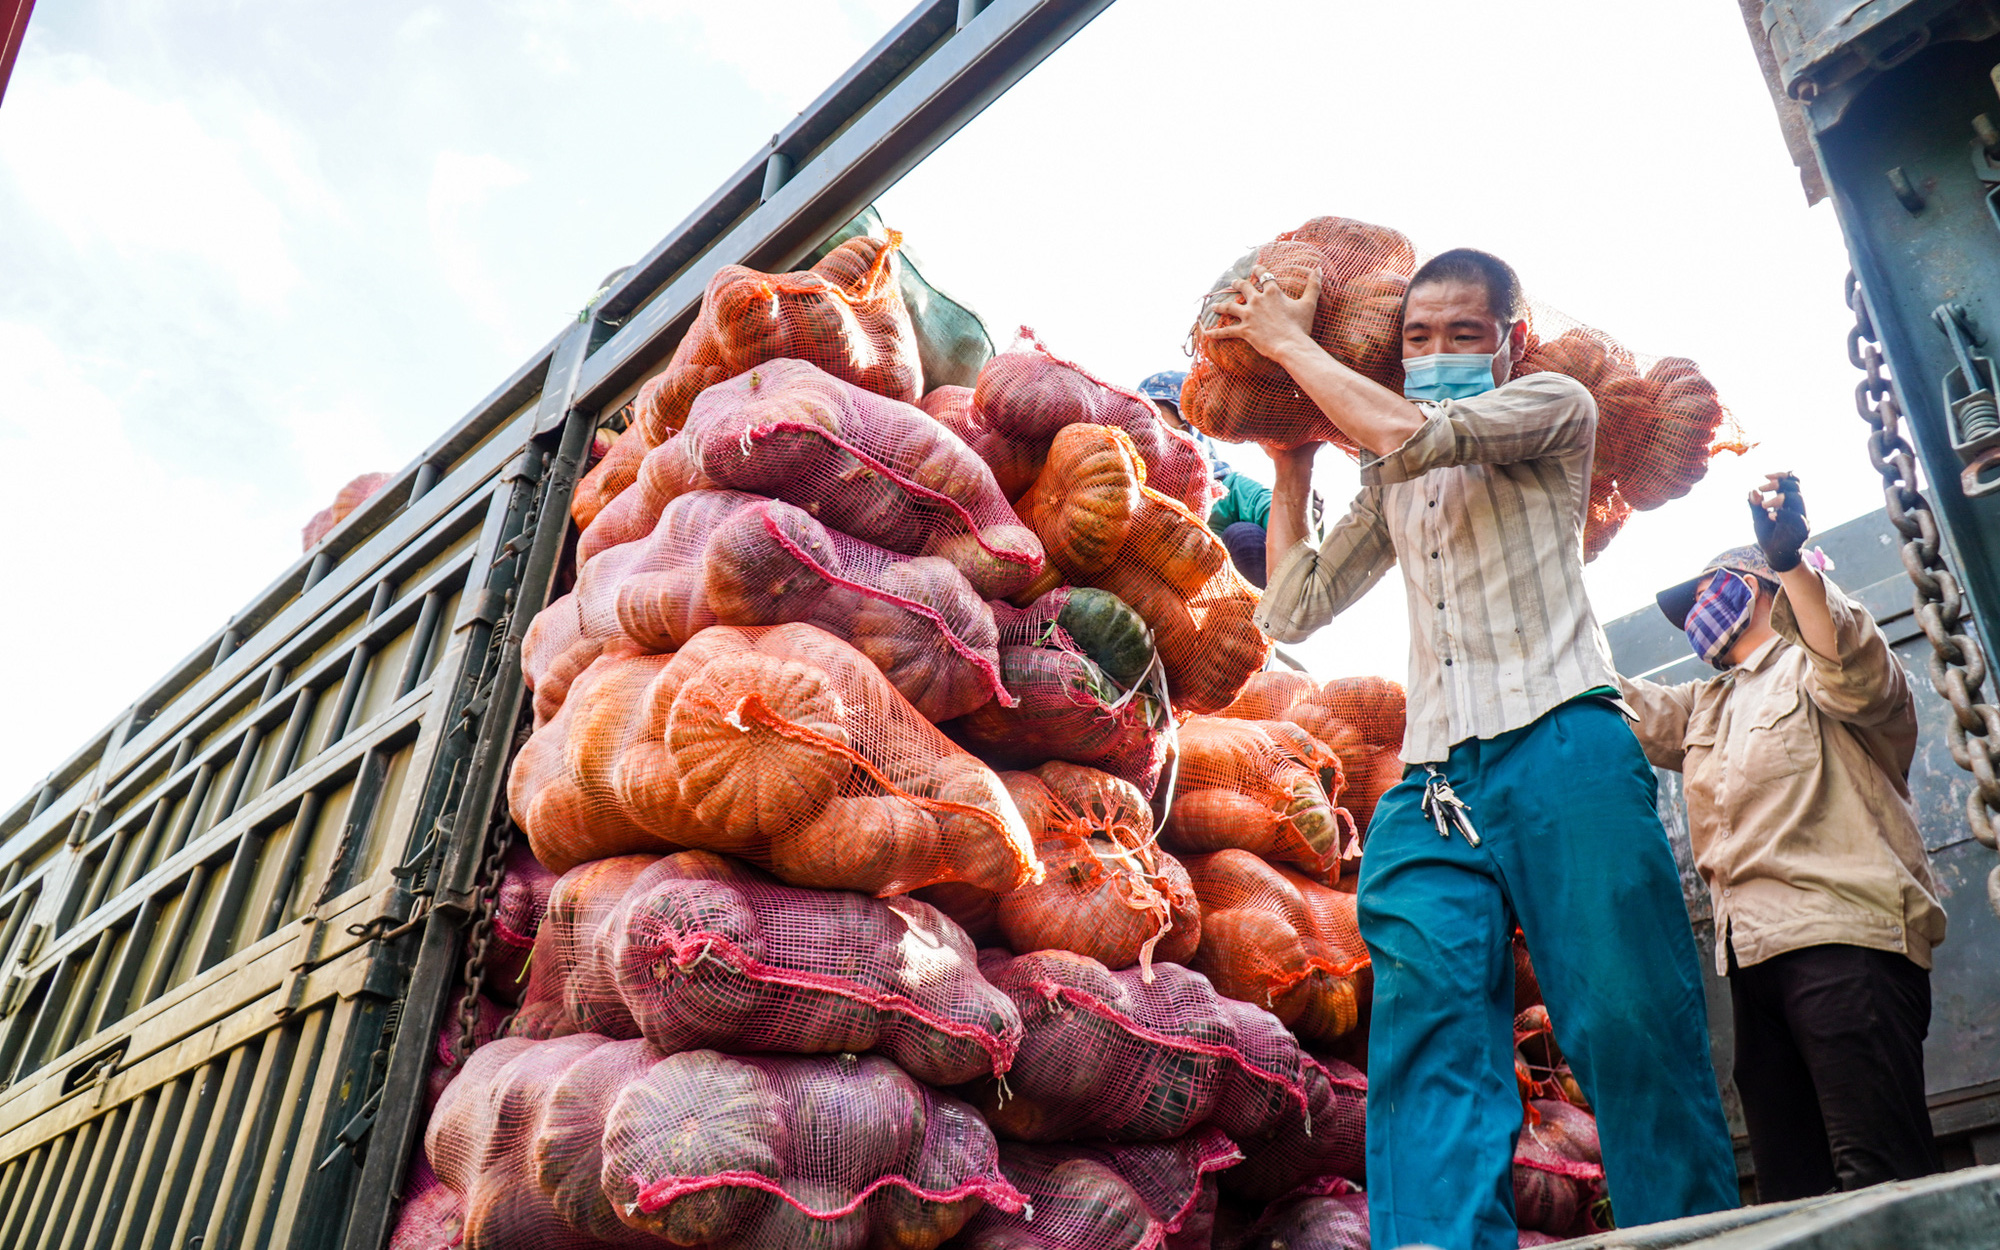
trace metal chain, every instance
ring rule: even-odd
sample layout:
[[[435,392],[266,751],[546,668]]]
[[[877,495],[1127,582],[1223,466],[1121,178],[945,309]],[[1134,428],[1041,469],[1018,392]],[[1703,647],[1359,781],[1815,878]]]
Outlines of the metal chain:
[[[1902,414],[1857,276],[1848,273],[1845,298],[1857,321],[1848,336],[1848,358],[1865,376],[1856,388],[1856,408],[1870,427],[1867,444],[1870,461],[1882,479],[1889,518],[1904,541],[1900,554],[1914,588],[1916,619],[1933,646],[1929,670],[1935,690],[1951,706],[1947,740],[1953,760],[1975,779],[1964,810],[1972,833],[1988,849],[2000,850],[2000,769],[1996,769],[1995,753],[2000,750],[2000,709],[1981,698],[1988,668],[1983,648],[1970,632],[1962,588],[1942,558],[1939,527],[1934,513],[1916,486],[1915,451],[1900,430]],[[2000,865],[1988,876],[1988,903],[2000,915]]]

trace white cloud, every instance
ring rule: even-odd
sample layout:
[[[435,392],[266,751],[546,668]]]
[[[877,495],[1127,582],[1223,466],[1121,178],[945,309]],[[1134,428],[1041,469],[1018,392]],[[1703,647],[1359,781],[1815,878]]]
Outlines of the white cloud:
[[[286,244],[284,214],[262,185],[268,175],[259,156],[280,155],[279,180],[295,191],[312,185],[271,117],[245,114],[251,144],[206,123],[184,99],[152,100],[115,85],[100,65],[82,56],[25,59],[8,91],[6,115],[0,119],[0,162],[26,203],[81,251],[108,248],[127,261],[185,256],[226,276],[245,300],[267,308],[279,306],[300,278]]]

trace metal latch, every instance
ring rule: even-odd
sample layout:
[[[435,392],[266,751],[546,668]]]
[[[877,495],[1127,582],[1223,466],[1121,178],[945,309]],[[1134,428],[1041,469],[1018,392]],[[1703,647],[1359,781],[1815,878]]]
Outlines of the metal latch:
[[[1968,498],[2000,491],[2000,375],[1991,359],[1973,350],[1979,339],[1971,314],[1960,303],[1946,302],[1933,311],[1933,319],[1950,344],[1957,364],[1944,375],[1941,394],[1949,415],[1951,444],[1965,468],[1961,478],[1961,489]]]
[[[357,1115],[344,1126],[337,1135],[335,1146],[328,1156],[320,1162],[316,1170],[323,1171],[337,1161],[343,1151],[348,1152],[358,1163],[362,1157],[360,1147],[372,1130],[374,1118],[380,1107],[385,1090],[378,1090],[364,1105]]]

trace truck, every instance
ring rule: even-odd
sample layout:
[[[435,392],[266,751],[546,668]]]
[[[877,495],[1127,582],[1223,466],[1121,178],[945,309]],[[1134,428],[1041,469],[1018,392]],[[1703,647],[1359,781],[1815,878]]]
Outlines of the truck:
[[[519,659],[527,623],[552,595],[572,528],[568,505],[594,441],[688,330],[709,277],[725,264],[794,269],[964,124],[1110,4],[1110,0],[924,0],[707,198],[388,483],[0,817],[0,1247],[384,1247],[422,1124],[424,1086],[456,986],[477,984],[510,824],[502,787],[529,720]],[[1928,663],[1957,702],[1929,701],[1919,810],[1955,927],[1941,958],[1931,1056],[1933,1119],[1954,1164],[1993,1164],[2000,1155],[2000,959],[1982,893],[1994,892],[1989,815],[2000,803],[1952,763],[2000,746],[1977,646],[2000,614],[2000,492],[1992,491],[1994,376],[1981,324],[2000,326],[1993,240],[2000,173],[1988,182],[2000,17],[1983,1],[1742,0],[1805,180],[1833,196],[1857,267],[1855,357],[1891,508],[1826,538],[1861,575],[1911,664]],[[1891,1244],[1912,1228],[1935,1245],[1980,1245],[2000,1224],[2000,1168],[1989,1166],[1869,1193],[1613,1234],[1601,1244]],[[1610,631],[1627,670],[1672,675],[1671,641],[1640,619]],[[1916,579],[1916,608],[1897,616],[1898,576]],[[1690,888],[1691,921],[1701,935],[1705,894]]]

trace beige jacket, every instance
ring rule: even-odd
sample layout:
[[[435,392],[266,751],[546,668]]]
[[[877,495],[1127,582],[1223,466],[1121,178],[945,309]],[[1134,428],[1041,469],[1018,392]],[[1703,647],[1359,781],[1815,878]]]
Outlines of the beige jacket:
[[[1638,715],[1637,735],[1654,765],[1684,772],[1692,850],[1714,904],[1717,973],[1726,974],[1729,946],[1744,967],[1804,946],[1839,943],[1903,953],[1926,969],[1947,928],[1914,816],[1906,778],[1918,736],[1913,697],[1903,670],[1871,616],[1829,581],[1824,584],[1837,638],[1837,659],[1823,659],[1802,644],[1788,599],[1781,592],[1771,621],[1778,634],[1740,665],[1706,681],[1671,686],[1620,677],[1623,693]]]

